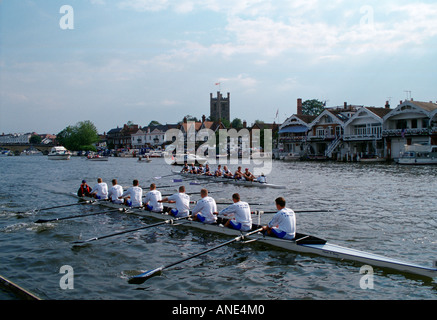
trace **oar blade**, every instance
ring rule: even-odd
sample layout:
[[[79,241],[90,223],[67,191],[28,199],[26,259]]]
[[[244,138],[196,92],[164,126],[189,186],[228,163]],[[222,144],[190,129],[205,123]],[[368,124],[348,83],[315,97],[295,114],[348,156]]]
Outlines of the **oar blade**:
[[[128,283],[133,284],[141,284],[143,283],[150,278],[157,275],[161,274],[161,273],[164,268],[164,266],[161,266],[157,268],[140,274],[132,277],[128,280]]]

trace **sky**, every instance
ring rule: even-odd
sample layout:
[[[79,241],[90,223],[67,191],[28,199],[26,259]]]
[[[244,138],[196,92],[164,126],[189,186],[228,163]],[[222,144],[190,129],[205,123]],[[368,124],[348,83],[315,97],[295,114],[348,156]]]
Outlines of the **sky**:
[[[153,119],[163,123],[178,123],[186,114],[198,117],[209,116],[210,93],[231,93],[231,119],[239,118],[251,124],[256,120],[281,123],[296,112],[297,98],[325,100],[328,107],[341,106],[345,102],[350,104],[383,107],[388,99],[393,108],[407,98],[422,101],[437,101],[437,1],[383,0],[378,1],[338,0],[274,0],[46,0],[0,0],[0,133],[36,132],[56,134],[66,127],[85,120],[92,120],[101,134],[130,121],[144,127]]]

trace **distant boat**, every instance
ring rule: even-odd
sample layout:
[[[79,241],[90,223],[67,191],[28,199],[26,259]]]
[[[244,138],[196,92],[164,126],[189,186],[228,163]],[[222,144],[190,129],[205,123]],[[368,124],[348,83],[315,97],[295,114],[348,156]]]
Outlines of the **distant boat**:
[[[58,147],[53,147],[48,155],[48,159],[51,160],[69,160],[71,155],[71,154],[65,147],[61,146],[56,146]]]
[[[405,150],[401,153],[399,158],[397,162],[404,165],[420,165],[437,164],[437,146],[433,145],[423,145],[416,144],[412,145],[406,145]]]
[[[108,161],[108,157],[99,155],[97,154],[89,154],[86,159],[86,160],[93,161]]]

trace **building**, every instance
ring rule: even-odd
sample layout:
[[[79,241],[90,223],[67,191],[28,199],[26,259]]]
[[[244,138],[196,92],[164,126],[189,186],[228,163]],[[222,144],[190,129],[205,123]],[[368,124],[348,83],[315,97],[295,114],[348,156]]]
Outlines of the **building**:
[[[223,97],[219,90],[217,93],[217,97],[214,98],[212,92],[210,95],[210,119],[213,121],[224,120],[222,119],[229,121],[230,123],[230,94],[228,91],[227,96],[228,97]]]
[[[384,125],[383,134],[386,150],[386,157],[389,159],[395,159],[399,157],[399,153],[404,149],[405,145],[420,144],[433,145],[437,145],[437,103],[429,102],[424,102],[409,100],[405,100],[399,104],[396,108],[384,116]]]
[[[280,153],[284,153],[288,155],[292,155],[296,158],[299,158],[304,151],[304,147],[307,141],[307,134],[310,129],[310,124],[315,120],[316,116],[306,115],[302,114],[302,99],[299,98],[297,101],[297,113],[286,119],[284,123],[279,127],[279,145]]]
[[[376,157],[383,158],[385,153],[384,142],[382,134],[383,130],[383,117],[392,111],[387,101],[385,108],[365,107],[359,108],[355,114],[345,123],[343,141],[345,142],[342,151],[341,157],[347,156],[348,160],[354,157]]]

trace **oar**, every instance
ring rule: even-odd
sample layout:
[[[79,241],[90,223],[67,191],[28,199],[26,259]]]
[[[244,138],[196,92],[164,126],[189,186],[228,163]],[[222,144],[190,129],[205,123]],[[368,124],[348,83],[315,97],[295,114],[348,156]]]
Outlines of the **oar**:
[[[247,203],[251,206],[262,206],[267,204],[259,203]],[[231,205],[235,203],[221,202],[216,202],[217,205]]]
[[[292,210],[296,213],[317,213],[328,212],[345,211],[343,210],[339,210],[321,209],[320,210],[314,209],[316,210]],[[250,212],[253,214],[274,214],[278,212],[279,211],[264,211],[258,210],[260,211],[256,211]]]
[[[157,223],[133,229],[123,231],[111,234],[98,237],[91,238],[87,240],[81,241],[76,241],[72,243],[74,244],[81,244],[90,242],[103,239],[120,235],[128,233],[146,229],[161,225],[166,224],[168,223],[173,224],[173,222],[184,219],[187,219],[191,216],[187,216],[187,217],[176,218],[174,219],[170,219]]]
[[[126,211],[126,209],[120,208],[111,210],[108,211],[95,213],[80,215],[67,216],[67,217],[51,219],[40,219],[34,222],[38,224],[56,221],[66,220],[71,219],[84,217],[97,215],[102,214],[104,214],[118,211],[123,212],[121,211]]]
[[[258,229],[241,235],[231,240],[219,245],[201,252],[173,263],[169,264],[165,266],[161,266],[157,268],[132,277],[128,281],[129,283],[134,284],[140,284],[144,282],[149,278],[157,274],[158,274],[164,270],[181,263],[212,251],[241,240],[248,236],[263,231],[263,227]]]
[[[80,202],[72,204],[63,205],[57,206],[46,208],[37,209],[34,211],[42,211],[54,209],[66,207],[78,205],[90,203],[93,201],[82,201],[84,202]],[[19,212],[16,214],[23,214],[29,211],[25,211],[23,212]]]

